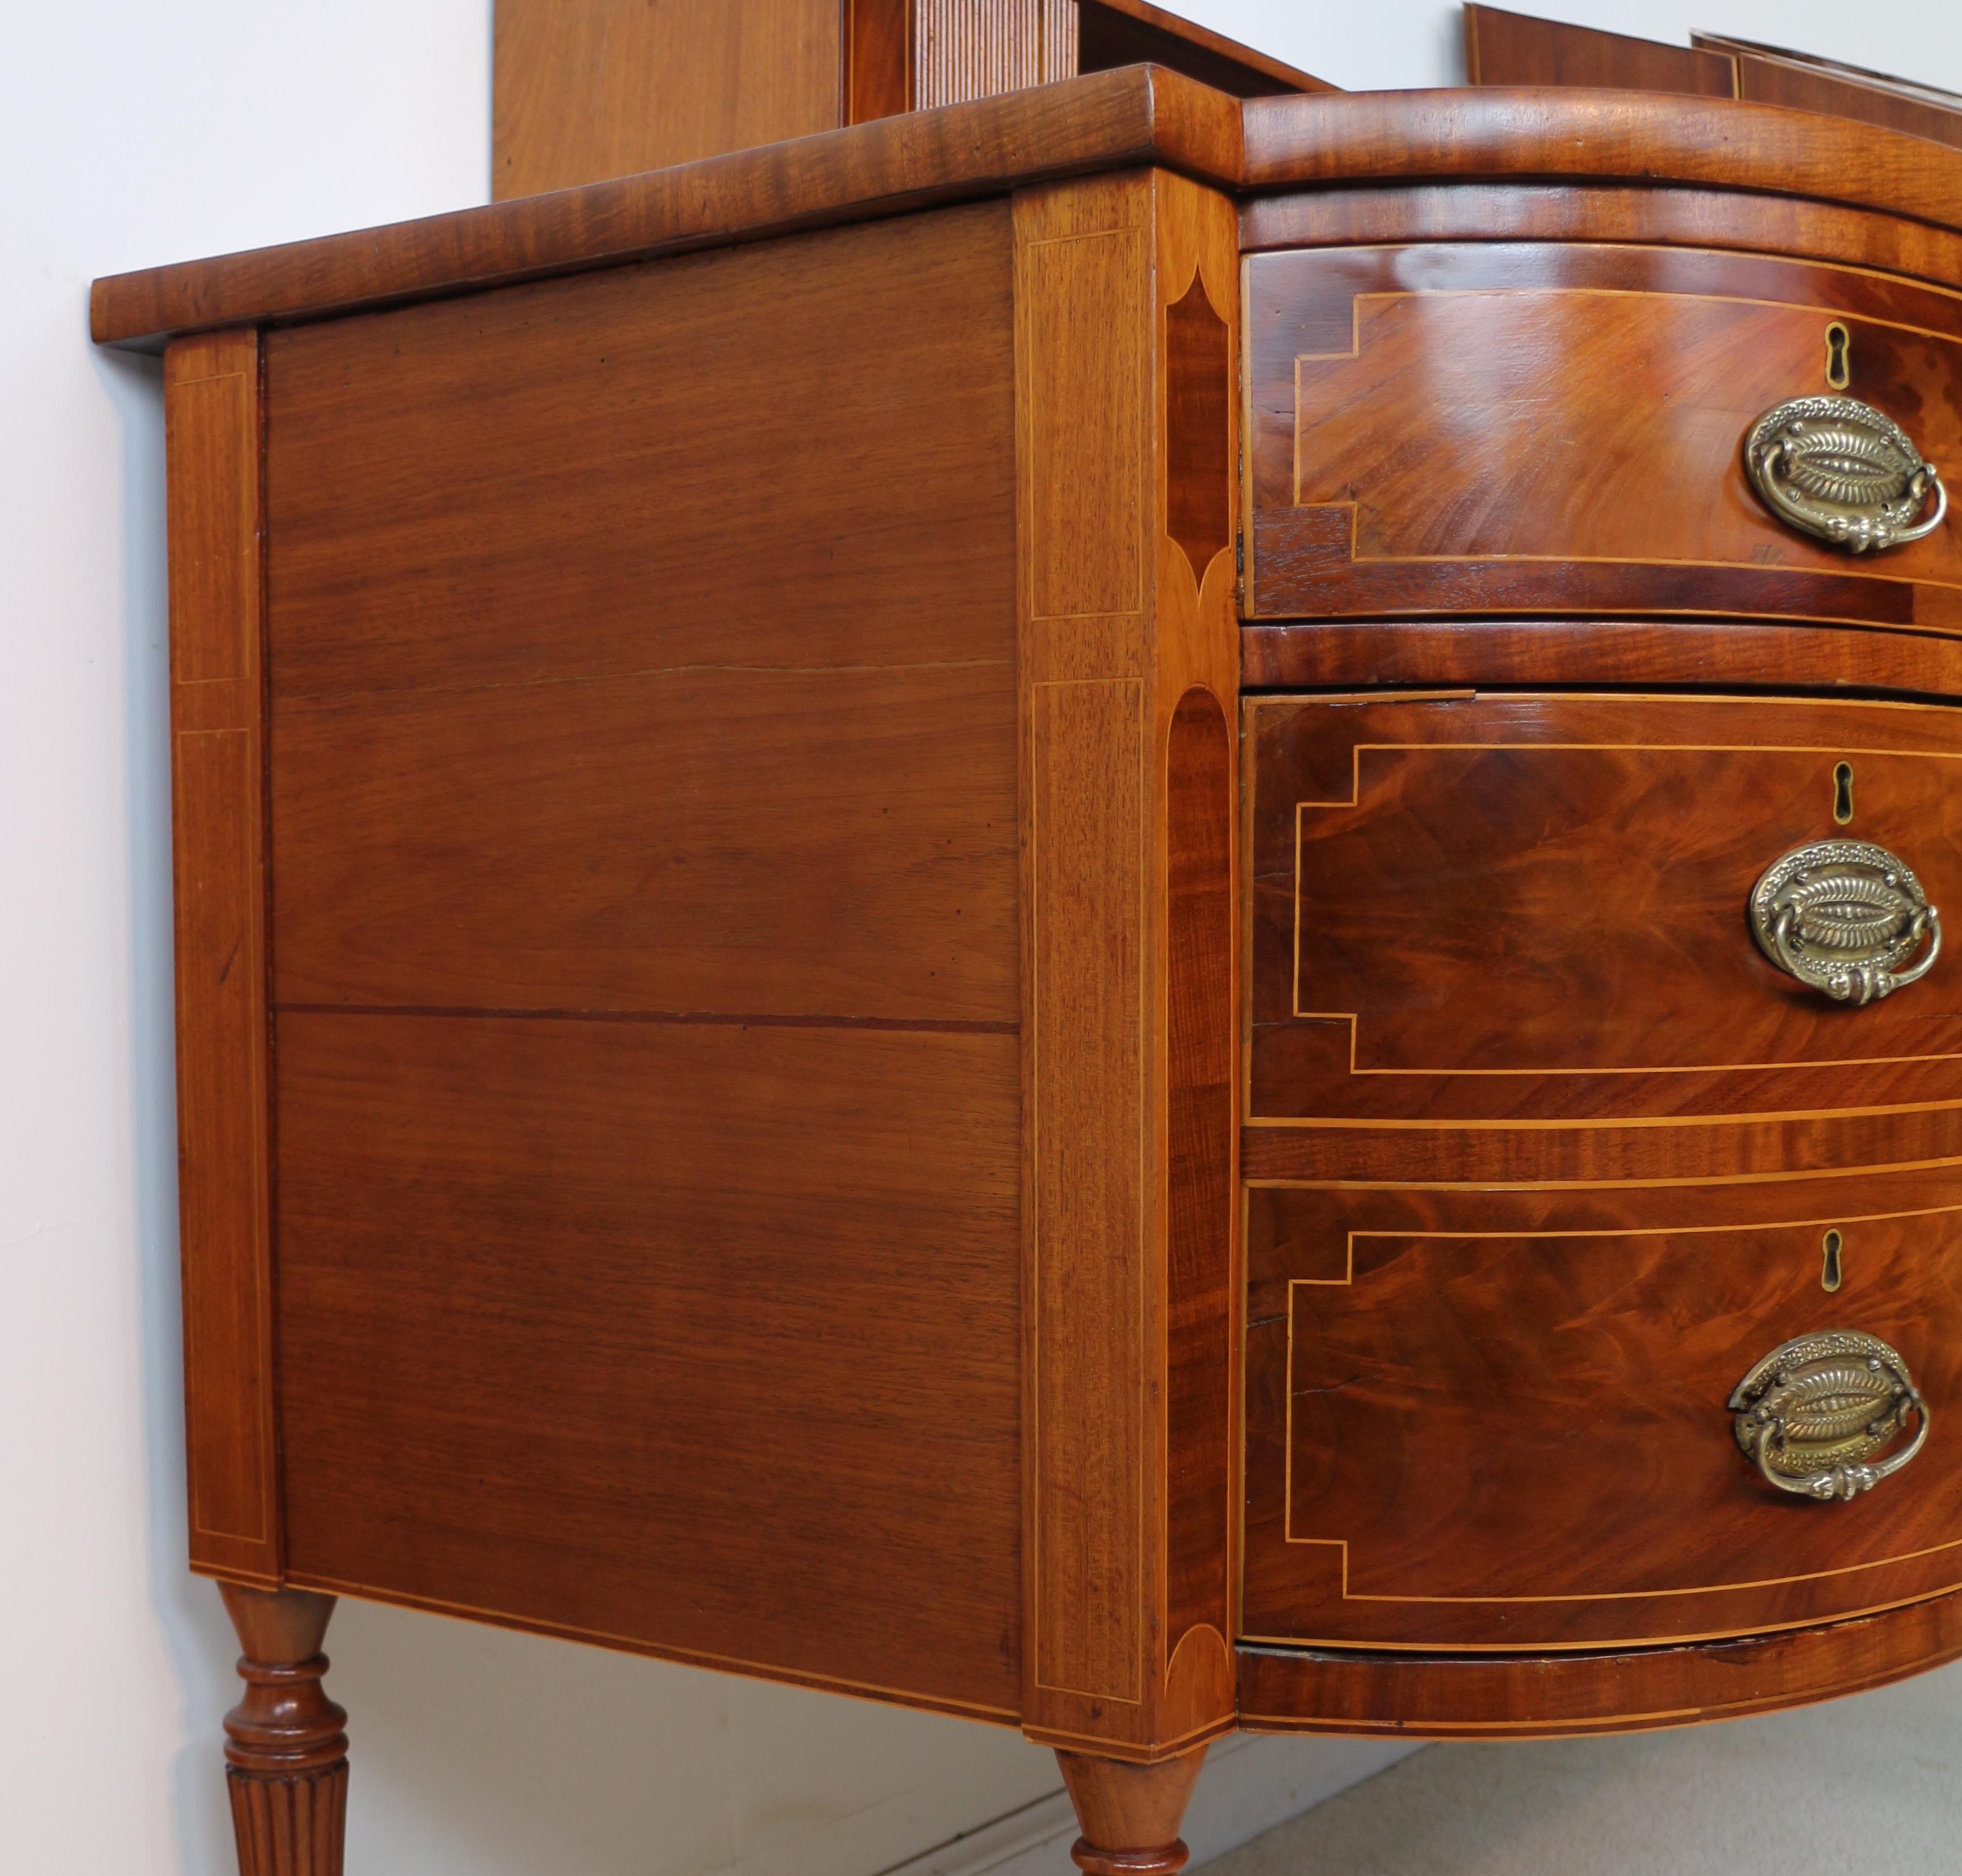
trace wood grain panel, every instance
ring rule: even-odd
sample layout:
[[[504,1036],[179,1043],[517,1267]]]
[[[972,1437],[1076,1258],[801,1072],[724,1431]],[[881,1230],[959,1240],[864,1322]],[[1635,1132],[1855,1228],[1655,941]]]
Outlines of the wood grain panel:
[[[1738,96],[1734,62],[1723,52],[1670,45],[1633,37],[1521,14],[1484,5],[1468,4],[1463,8],[1467,78],[1472,86],[1580,86],[1686,94],[1728,99]]]
[[[1143,1403],[1148,1300],[1143,1258],[1143,973],[1142,686],[1133,680],[1041,685],[1035,694],[1031,729],[1035,1091],[1031,1120],[1036,1149],[1033,1304],[1042,1328],[1031,1386],[1037,1467],[1034,1549],[1037,1612],[1067,1607],[1075,1619],[1045,1622],[1037,1632],[1035,1673],[1042,1686],[1098,1699],[1142,1700],[1143,1472],[1148,1441]]]
[[[1228,344],[1211,359],[1230,384],[1238,257],[1229,202],[1160,172],[1059,186],[1016,198],[1024,867],[1026,1526],[1024,1730],[1050,1745],[1145,1762],[1176,1756],[1230,1725],[1233,1699],[1222,1588],[1232,1577],[1227,1491],[1232,1475],[1232,1127],[1219,1076],[1232,1086],[1235,901],[1221,889],[1229,876],[1233,778],[1222,745],[1238,663],[1231,560],[1215,552],[1199,568],[1172,535],[1173,515],[1193,513],[1191,480],[1232,461],[1232,402],[1171,365],[1171,334],[1195,321],[1200,299]],[[1186,439],[1168,446],[1173,411]]]
[[[1745,927],[1744,904],[1762,868],[1794,847],[1835,834],[1833,771],[1844,759],[1855,770],[1856,818],[1845,832],[1901,852],[1938,904],[1962,893],[1962,840],[1951,714],[1938,708],[1833,702],[1498,696],[1418,701],[1261,701],[1248,711],[1254,756],[1252,1116],[1303,1119],[1606,1123],[1634,1117],[1766,1116],[1942,1104],[1962,1094],[1962,1031],[1946,992],[1848,1008],[1807,990],[1763,958]]]
[[[1623,1123],[1470,1120],[1449,1118],[1381,1123],[1255,1120],[1242,1127],[1241,1167],[1246,1178],[1309,1181],[1441,1179],[1469,1183],[1516,1184],[1555,1180],[1651,1185],[1706,1180],[1761,1182],[1810,1171],[1849,1176],[1865,1170],[1944,1163],[1962,1156],[1962,1103],[1951,1099],[1789,1117],[1637,1117]]]
[[[1373,1647],[1514,1650],[1685,1641],[1864,1614],[1962,1585],[1962,1449],[1942,1440],[1943,1411],[1962,1389],[1952,1325],[1962,1311],[1962,1183],[1953,1167],[1884,1178],[1647,1190],[1404,1190],[1258,1187],[1248,1193],[1248,1523],[1243,1634],[1248,1638]],[[1931,1407],[1935,1434],[1909,1469],[1849,1506],[1804,1502],[1766,1486],[1733,1440],[1727,1395],[1756,1360],[1794,1335],[1835,1327],[1865,1329],[1902,1349]],[[1820,1245],[1828,1228],[1843,1232],[1843,1286],[1825,1294]]]
[[[1334,91],[1327,81],[1144,0],[1078,0],[1078,69],[1085,73],[1146,62],[1181,72],[1237,98]]]
[[[1006,662],[1013,656],[1012,363],[1007,213],[995,205],[276,334],[270,342],[272,682],[276,698],[594,679],[692,669],[799,670]]]
[[[1540,1735],[1638,1731],[1727,1719],[1864,1691],[1938,1666],[1962,1654],[1962,1598],[1950,1596],[1917,1603],[1870,1618],[1713,1645],[1543,1657],[1397,1655],[1244,1647],[1238,1653],[1242,1726],[1249,1731],[1317,1732],[1411,1737],[1526,1738]]]
[[[1261,254],[1250,264],[1253,611],[1261,614],[1530,608],[1778,612],[1955,629],[1962,624],[1962,548],[1948,531],[1896,555],[1862,561],[1799,535],[1773,519],[1747,486],[1739,446],[1755,418],[1785,398],[1824,388],[1824,331],[1836,318],[1852,330],[1855,394],[1897,414],[1932,455],[1962,442],[1962,350],[1954,297],[1788,264],[1623,248],[1577,251],[1521,247]]]
[[[1189,1630],[1209,1626],[1222,1641],[1232,1635],[1232,1546],[1221,1535],[1234,1532],[1234,1403],[1238,1363],[1235,1315],[1235,1037],[1234,880],[1235,756],[1224,711],[1209,692],[1195,688],[1181,701],[1172,721],[1167,753],[1168,831],[1167,1016],[1168,1075],[1168,1646],[1174,1655]]]
[[[1232,495],[1236,468],[1231,455],[1232,385],[1229,334],[1207,295],[1204,281],[1197,275],[1184,294],[1165,312],[1168,531],[1187,554],[1196,584],[1202,584],[1212,558],[1232,545]]]
[[[193,1567],[246,1581],[276,1581],[282,1563],[273,1396],[262,743],[260,366],[257,334],[241,331],[179,342],[167,354],[165,380],[169,519],[179,1184],[190,1547]]]
[[[1149,416],[1142,397],[1149,340],[1138,300],[1148,249],[1146,230],[1136,225],[1083,232],[1025,245],[1024,302],[1042,328],[1031,336],[1028,404],[1034,616],[1047,619],[1095,614],[1139,613],[1145,602],[1144,484],[1139,466],[1147,444]]]
[[[1016,1711],[1020,1651],[1017,1042],[1014,1038],[763,1028],[286,1015],[280,1023],[281,1321],[292,1576],[310,1586],[417,1602],[741,1670],[765,1671],[1007,1718]]]
[[[292,702],[276,714],[273,804],[282,855],[275,903],[281,1003],[766,1016],[1015,1027],[1018,1015],[1014,680],[1005,664],[827,673],[711,672]]]
[[[928,109],[975,100],[1075,76],[1078,71],[1077,0],[913,0],[912,102],[913,108]]]
[[[856,126],[912,110],[912,31],[915,14],[913,0],[847,0],[843,9],[848,37],[846,123]]]
[[[1861,124],[1718,99],[1567,88],[1468,88],[1249,99],[1242,107],[1245,164],[1238,181],[1247,191],[1385,181],[1574,178],[1750,190],[1912,215],[1946,229],[1957,227],[1956,181],[1962,154],[1927,140]]]
[[[1011,1025],[1017,1021],[1011,351],[1006,213],[983,208],[280,335],[271,351],[271,665],[276,725],[273,804],[283,855],[275,903],[280,1001],[289,1004],[698,1014]]]
[[[1792,197],[1748,195],[1714,189],[1524,182],[1326,188],[1251,197],[1241,202],[1241,248],[1250,253],[1275,248],[1398,244],[1420,241],[1596,242],[1729,251],[1837,262],[1942,284],[1962,278],[1962,243],[1952,232],[1900,217]]]
[[[492,184],[496,202],[591,184],[836,129],[844,123],[842,12],[839,0],[497,0],[494,9]]]
[[[1355,689],[1378,684],[1424,689],[1502,685],[1677,685],[1800,691],[1817,689],[1962,698],[1962,643],[1952,637],[1922,633],[1769,623],[1533,620],[1296,622],[1247,626],[1241,634],[1243,684],[1247,690]]]
[[[1695,46],[1733,58],[1737,69],[1737,94],[1745,100],[1857,120],[1954,145],[1962,145],[1962,95],[1806,54],[1698,32],[1691,36]]]

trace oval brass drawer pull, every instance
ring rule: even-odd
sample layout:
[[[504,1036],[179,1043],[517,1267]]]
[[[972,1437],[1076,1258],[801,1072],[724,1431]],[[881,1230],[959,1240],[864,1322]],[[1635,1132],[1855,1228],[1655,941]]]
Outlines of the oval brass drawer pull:
[[[1797,529],[1855,553],[1884,549],[1922,539],[1941,525],[1946,514],[1946,491],[1935,466],[1925,461],[1903,430],[1885,414],[1849,396],[1813,395],[1789,400],[1765,414],[1749,431],[1744,446],[1745,468],[1753,487],[1772,514]],[[1931,493],[1935,500],[1933,511],[1922,519]]]
[[[1783,1491],[1821,1500],[1849,1500],[1905,1466],[1920,1451],[1929,1432],[1930,1415],[1901,1356],[1880,1338],[1855,1331],[1830,1331],[1803,1336],[1782,1344],[1751,1369],[1729,1400],[1737,1442],[1768,1481]],[[1901,1434],[1911,1414],[1918,1420],[1917,1429],[1907,1447],[1877,1464],[1871,1462]]]
[[[1765,955],[1791,976],[1836,1000],[1865,1004],[1920,979],[1933,965],[1941,948],[1939,917],[1911,869],[1889,851],[1868,842],[1834,838],[1810,843],[1781,856],[1759,879],[1750,895],[1749,916],[1753,932]]]

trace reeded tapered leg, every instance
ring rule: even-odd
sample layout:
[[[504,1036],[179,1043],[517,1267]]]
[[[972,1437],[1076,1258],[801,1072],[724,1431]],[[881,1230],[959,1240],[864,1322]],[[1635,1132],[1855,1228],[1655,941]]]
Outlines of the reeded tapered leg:
[[[342,1876],[348,1768],[345,1711],[327,1698],[321,1683],[329,1663],[320,1647],[337,1599],[331,1596],[296,1590],[265,1591],[222,1583],[219,1586],[244,1651],[237,1669],[247,1688],[241,1702],[226,1716],[228,1777],[241,1876]]]
[[[1150,1765],[1136,1765],[1059,1750],[1056,1754],[1082,1833],[1071,1851],[1073,1861],[1088,1876],[1169,1876],[1183,1868],[1190,1854],[1179,1831],[1206,1753],[1204,1747],[1185,1756]]]

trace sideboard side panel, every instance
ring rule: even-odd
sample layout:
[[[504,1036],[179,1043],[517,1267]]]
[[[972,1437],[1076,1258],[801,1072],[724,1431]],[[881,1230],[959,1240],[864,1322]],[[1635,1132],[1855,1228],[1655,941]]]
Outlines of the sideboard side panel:
[[[283,1461],[289,1581],[1013,1722],[1021,1658],[1014,414],[1008,209],[986,203],[278,332],[268,338],[268,566]]]
[[[257,333],[238,329],[175,342],[166,357],[178,1120],[190,1542],[193,1566],[242,1582],[276,1583],[281,1566],[272,1344],[261,634],[261,411]]]

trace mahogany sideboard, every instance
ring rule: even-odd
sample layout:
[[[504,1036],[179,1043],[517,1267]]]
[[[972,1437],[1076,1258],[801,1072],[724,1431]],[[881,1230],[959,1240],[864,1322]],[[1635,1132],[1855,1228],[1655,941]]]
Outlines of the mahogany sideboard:
[[[192,1567],[220,1582],[245,1649],[228,1756],[246,1876],[338,1870],[347,1745],[318,1651],[334,1596],[359,1596],[1011,1724],[1060,1750],[1091,1872],[1168,1873],[1206,1742],[1233,1728],[1502,1737],[1678,1724],[1849,1692],[1962,1654],[1962,1020],[1938,915],[1962,901],[1962,534],[1939,524],[1938,467],[1962,461],[1962,152],[1885,129],[1738,101],[1564,89],[1248,98],[1139,66],[455,215],[97,282],[97,339],[164,352],[168,433],[184,1284]],[[1811,499],[1871,509],[1865,541],[1792,524]],[[1767,412],[1824,398],[1827,414],[1746,449]]]

